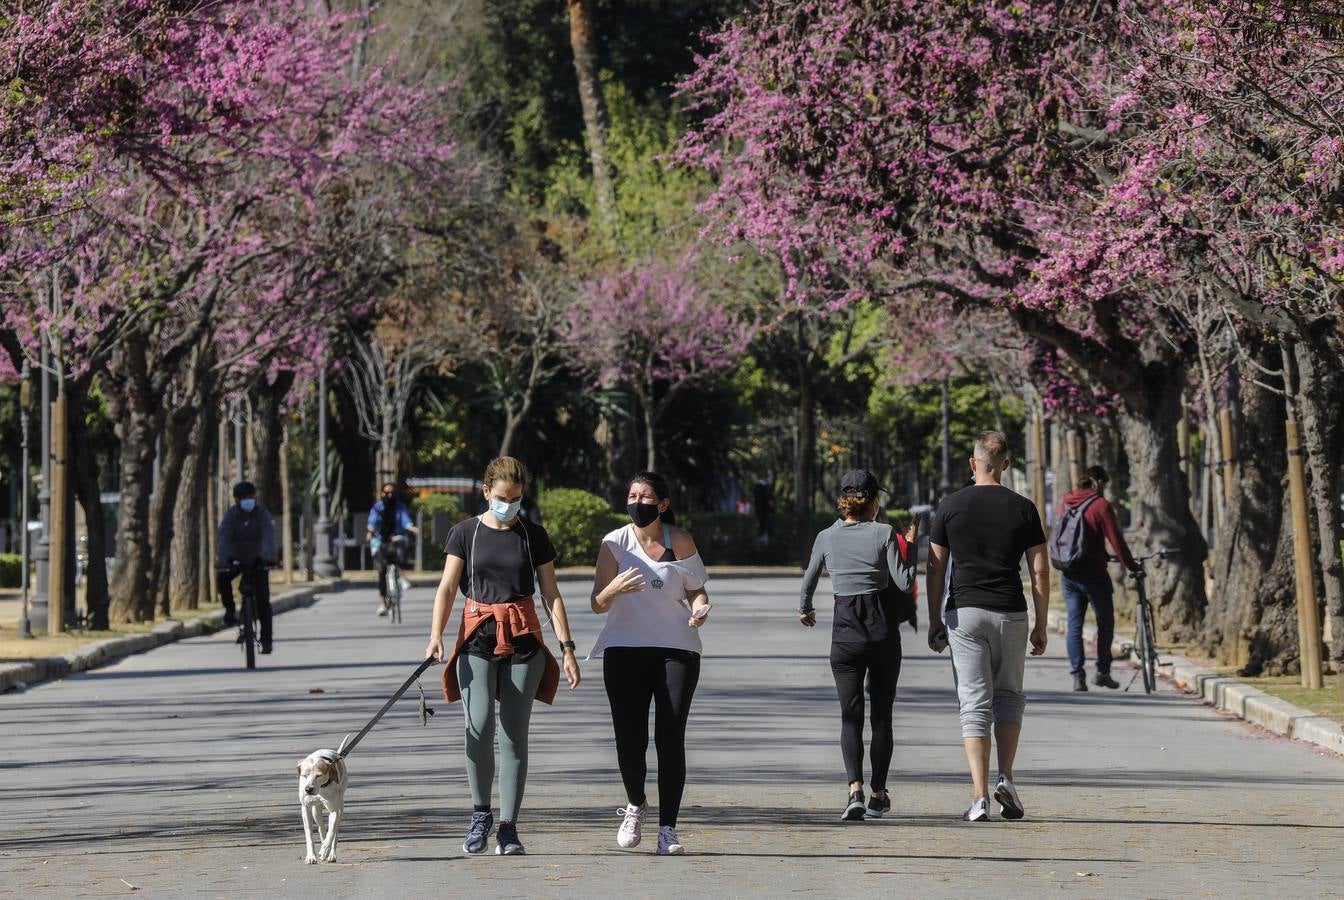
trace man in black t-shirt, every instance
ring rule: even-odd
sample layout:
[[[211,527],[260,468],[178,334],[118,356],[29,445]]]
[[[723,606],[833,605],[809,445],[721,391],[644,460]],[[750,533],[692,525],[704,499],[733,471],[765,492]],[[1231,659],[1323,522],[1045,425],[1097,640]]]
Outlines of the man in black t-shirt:
[[[937,652],[950,645],[958,696],[963,737],[973,782],[973,802],[962,818],[970,822],[989,819],[988,773],[991,725],[998,748],[999,778],[993,794],[1005,819],[1019,819],[1025,814],[1011,778],[1025,704],[1022,687],[1028,638],[1033,656],[1045,653],[1049,573],[1044,531],[1035,505],[1000,483],[1010,463],[1006,438],[998,431],[986,431],[978,437],[970,464],[976,483],[947,497],[940,505],[931,530],[927,591],[930,624],[929,646]],[[1020,571],[1024,555],[1030,565],[1036,621],[1030,627]],[[946,616],[941,605],[946,590]],[[950,559],[951,578],[945,578]]]

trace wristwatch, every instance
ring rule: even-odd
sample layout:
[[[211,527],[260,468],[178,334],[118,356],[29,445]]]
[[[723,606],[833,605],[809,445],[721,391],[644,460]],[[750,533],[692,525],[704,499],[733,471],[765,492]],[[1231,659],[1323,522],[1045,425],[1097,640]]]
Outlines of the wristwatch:
[[[564,650],[575,650],[575,642],[571,640],[565,640],[561,642],[562,654]]]

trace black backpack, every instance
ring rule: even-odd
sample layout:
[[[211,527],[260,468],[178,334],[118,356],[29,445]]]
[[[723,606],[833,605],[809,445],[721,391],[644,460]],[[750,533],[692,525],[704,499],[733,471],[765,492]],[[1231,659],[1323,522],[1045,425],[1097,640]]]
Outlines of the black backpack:
[[[1078,506],[1065,509],[1052,530],[1048,544],[1049,557],[1053,567],[1069,575],[1082,564],[1086,556],[1086,540],[1084,514],[1087,508],[1100,498],[1099,494],[1091,497]]]

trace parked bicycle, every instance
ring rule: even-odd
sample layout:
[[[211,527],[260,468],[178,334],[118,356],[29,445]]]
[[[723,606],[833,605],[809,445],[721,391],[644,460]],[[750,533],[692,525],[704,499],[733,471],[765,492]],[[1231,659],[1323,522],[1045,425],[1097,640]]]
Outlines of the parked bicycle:
[[[1146,562],[1155,559],[1164,559],[1179,554],[1178,550],[1164,548],[1156,552],[1134,558],[1137,567],[1131,574],[1136,583],[1138,598],[1135,641],[1132,646],[1138,663],[1138,669],[1125,688],[1127,692],[1138,677],[1142,676],[1145,692],[1151,694],[1156,688],[1156,673],[1158,658],[1154,612],[1146,590]]]

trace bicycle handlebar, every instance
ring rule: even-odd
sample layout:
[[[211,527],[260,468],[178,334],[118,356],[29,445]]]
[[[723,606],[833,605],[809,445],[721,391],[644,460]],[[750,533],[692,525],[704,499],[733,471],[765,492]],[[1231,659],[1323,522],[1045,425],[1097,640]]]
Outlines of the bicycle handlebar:
[[[1152,553],[1133,557],[1133,561],[1141,570],[1145,562],[1156,559],[1165,559],[1175,556],[1180,555],[1181,551],[1176,548],[1168,548],[1164,547]],[[1111,562],[1120,562],[1119,556],[1110,555],[1107,559]]]

